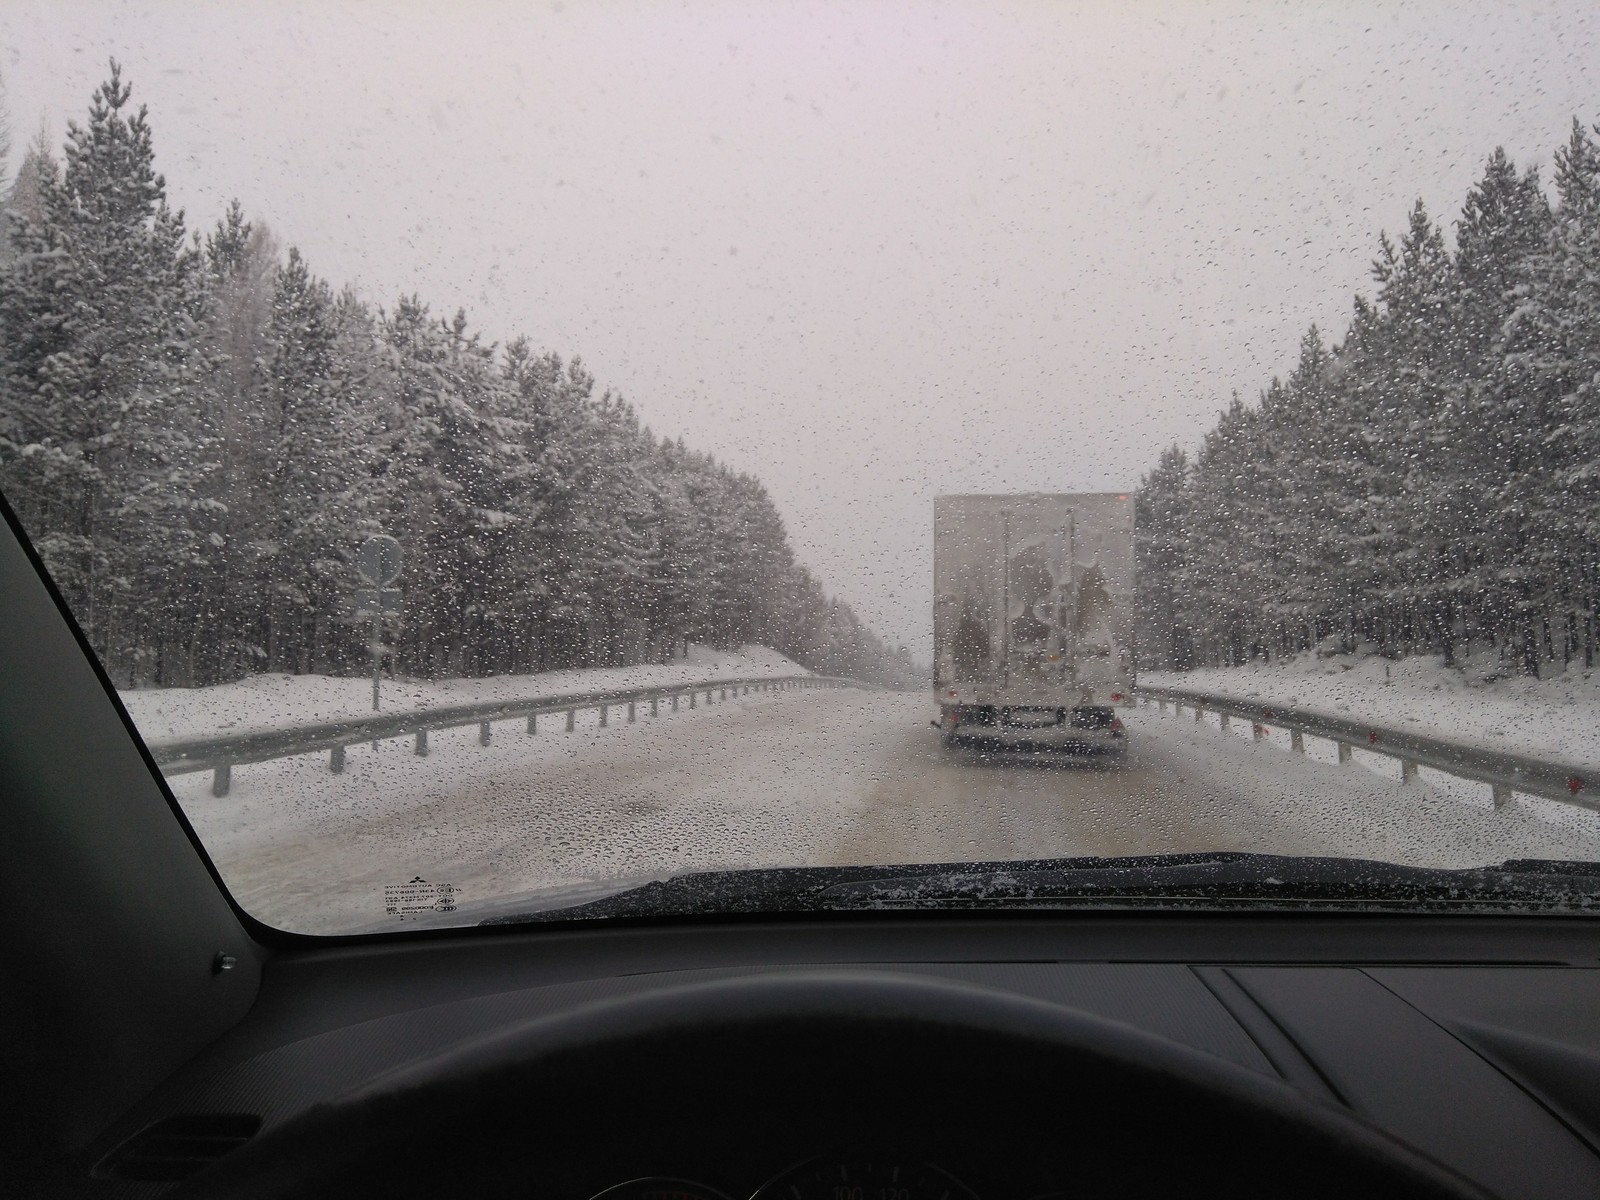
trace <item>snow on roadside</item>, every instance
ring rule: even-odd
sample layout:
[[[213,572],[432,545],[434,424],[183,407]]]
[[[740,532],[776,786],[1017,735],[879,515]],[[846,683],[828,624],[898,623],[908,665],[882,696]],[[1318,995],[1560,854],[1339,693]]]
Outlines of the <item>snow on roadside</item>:
[[[1294,706],[1338,717],[1374,720],[1429,735],[1521,753],[1543,753],[1578,766],[1600,769],[1600,668],[1586,671],[1577,661],[1563,674],[1542,679],[1498,673],[1490,656],[1474,656],[1451,668],[1439,657],[1413,657],[1392,662],[1375,655],[1330,654],[1323,652],[1238,667],[1197,669],[1189,672],[1141,672],[1140,680],[1151,685],[1206,691],[1283,706]]]
[[[118,693],[145,742],[153,745],[199,737],[267,731],[371,714],[371,678],[310,675],[262,674],[234,683],[202,688],[137,689]],[[382,681],[382,712],[420,711],[438,707],[574,693],[686,683],[723,678],[767,678],[811,673],[769,647],[749,645],[725,652],[691,642],[686,658],[663,664],[553,671],[534,674],[430,681],[404,678]]]
[[[345,772],[331,774],[322,755],[301,755],[237,769],[229,796],[214,798],[205,774],[180,775],[168,781],[235,898],[252,914],[281,928],[308,933],[339,933],[396,925],[385,913],[385,888],[418,877],[460,888],[460,923],[472,923],[477,907],[507,896],[666,876],[679,871],[826,863],[828,849],[878,788],[887,750],[908,742],[938,755],[918,697],[850,689],[834,692],[753,693],[672,711],[600,727],[594,709],[579,714],[574,732],[556,728],[530,737],[513,721],[499,727],[486,748],[473,727],[439,731],[426,758],[416,756],[405,738],[351,746]]]
[[[1487,788],[1423,767],[1415,781],[1403,782],[1395,760],[1356,748],[1352,764],[1340,764],[1333,743],[1307,737],[1304,753],[1294,753],[1284,732],[1271,731],[1263,742],[1254,742],[1248,723],[1235,721],[1227,733],[1210,713],[1203,722],[1144,709],[1133,726],[1133,752],[1164,758],[1181,787],[1192,828],[1184,849],[1232,849],[1284,854],[1368,858],[1414,866],[1458,869],[1525,857],[1589,861],[1600,857],[1600,816],[1586,808],[1524,795],[1506,809],[1495,809]]]

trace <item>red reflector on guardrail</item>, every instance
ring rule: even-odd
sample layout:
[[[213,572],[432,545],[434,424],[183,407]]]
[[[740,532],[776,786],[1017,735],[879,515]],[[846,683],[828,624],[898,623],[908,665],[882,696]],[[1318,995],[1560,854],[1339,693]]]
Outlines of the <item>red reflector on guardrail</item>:
[[[1370,744],[1375,744],[1379,742],[1379,734],[1375,731],[1369,731],[1368,736]]]
[[[1569,776],[1566,782],[1568,791],[1573,794],[1577,794],[1584,786],[1584,781],[1581,777],[1575,776]]]
[[[1276,714],[1272,709],[1265,709],[1263,712],[1263,720],[1271,720],[1275,718]]]

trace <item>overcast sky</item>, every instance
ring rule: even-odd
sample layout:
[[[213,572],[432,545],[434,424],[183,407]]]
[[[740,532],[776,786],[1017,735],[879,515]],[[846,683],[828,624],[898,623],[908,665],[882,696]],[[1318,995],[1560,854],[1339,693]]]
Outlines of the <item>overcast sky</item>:
[[[44,120],[58,142],[115,55],[151,116],[160,168],[191,223],[210,227],[233,196],[337,286],[351,281],[375,304],[415,291],[442,313],[460,307],[494,341],[524,333],[538,346],[581,357],[603,385],[626,393],[656,432],[686,438],[766,482],[805,561],[885,637],[929,653],[932,497],[943,492],[1131,489],[1169,442],[1193,447],[1234,389],[1250,397],[1288,368],[1309,323],[1341,337],[1382,229],[1398,230],[1417,196],[1449,224],[1494,146],[1545,170],[1574,117],[1600,121],[1600,6],[1593,3],[1193,3],[615,3],[79,2],[6,0],[0,7],[0,64],[17,144]]]

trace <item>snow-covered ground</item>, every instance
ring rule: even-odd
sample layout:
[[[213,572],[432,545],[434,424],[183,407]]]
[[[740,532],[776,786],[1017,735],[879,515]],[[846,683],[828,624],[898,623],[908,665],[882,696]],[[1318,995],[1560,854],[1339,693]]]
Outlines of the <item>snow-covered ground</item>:
[[[682,870],[831,861],[828,848],[849,828],[893,755],[891,743],[926,733],[918,698],[846,688],[838,691],[754,693],[679,709],[601,727],[594,709],[579,713],[573,733],[556,726],[529,736],[520,720],[496,724],[490,746],[480,746],[475,727],[434,733],[427,758],[415,756],[407,738],[350,746],[346,770],[335,776],[322,755],[305,755],[238,767],[228,797],[212,797],[206,774],[175,776],[168,782],[239,903],[269,923],[302,932],[339,932],[397,923],[385,917],[386,888],[416,879],[454,885],[468,923],[485,902],[506,896],[663,876]]]
[[[1355,763],[1339,765],[1331,747],[1309,738],[1306,754],[1294,754],[1280,736],[1255,744],[1241,721],[1230,731],[1147,709],[1127,712],[1131,754],[1122,768],[1091,760],[1013,761],[942,750],[927,696],[849,689],[751,694],[600,727],[595,712],[580,713],[576,728],[527,733],[521,721],[500,722],[484,747],[475,728],[442,731],[422,759],[404,738],[350,747],[344,773],[329,773],[326,755],[306,755],[236,768],[229,796],[213,797],[206,774],[176,776],[170,785],[240,904],[271,924],[308,933],[393,927],[385,907],[390,888],[417,880],[454,886],[461,909],[438,920],[469,922],[518,895],[529,908],[576,901],[596,886],[706,869],[780,865],[962,861],[1217,850],[1367,857],[1428,866],[1482,865],[1513,858],[1600,859],[1600,814],[1558,802],[1526,799],[1496,810],[1486,789],[1428,771],[1403,783],[1395,761],[1357,750]]]
[[[1322,652],[1240,667],[1200,669],[1188,672],[1141,672],[1141,681],[1156,686],[1187,688],[1405,727],[1430,735],[1522,753],[1544,753],[1559,761],[1600,771],[1600,668],[1586,672],[1577,661],[1563,675],[1541,679],[1499,673],[1490,656],[1472,657],[1451,668],[1439,657],[1415,657],[1392,662],[1377,656],[1357,656]]]
[[[232,684],[203,688],[140,689],[120,692],[120,697],[145,741],[152,745],[226,733],[245,734],[371,714],[371,679],[307,675],[263,674]],[[534,674],[446,680],[384,679],[381,685],[382,712],[420,711],[438,707],[534,697],[656,686],[731,678],[767,678],[811,674],[773,649],[748,644],[733,652],[690,643],[687,657],[665,664],[555,671]]]

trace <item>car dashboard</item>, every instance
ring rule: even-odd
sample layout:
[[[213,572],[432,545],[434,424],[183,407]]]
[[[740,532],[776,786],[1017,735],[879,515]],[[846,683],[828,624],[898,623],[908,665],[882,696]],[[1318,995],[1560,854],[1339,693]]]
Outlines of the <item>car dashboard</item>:
[[[410,1065],[569,1013],[726,981],[872,977],[937,981],[1089,1015],[1142,1033],[1294,1091],[1313,1105],[1349,1112],[1497,1196],[1600,1197],[1600,978],[1590,926],[1582,922],[1341,916],[1009,916],[993,918],[884,917],[763,923],[699,922],[413,938],[278,953],[263,965],[260,995],[247,1018],[107,1129],[85,1155],[101,1195],[209,1194],[205,1155],[234,1147],[223,1137],[186,1163],[161,1142],[205,1119],[254,1137]],[[1094,1128],[1097,1081],[1022,1071],[998,1096],[981,1053],[898,1067],[894,1078],[860,1071],[863,1047],[841,1040],[806,1046],[803,1065],[779,1047],[685,1059],[654,1053],[611,1063],[612,1076],[561,1085],[587,1113],[553,1145],[550,1123],[573,1116],[531,1073],[500,1107],[503,1125],[453,1130],[425,1152],[428,1162],[478,1195],[739,1198],[1015,1197],[1215,1194],[1206,1183],[1226,1161],[1263,1153],[1244,1131],[1212,1141],[1211,1160],[1190,1149],[1155,1167],[1167,1131],[1137,1122]],[[1320,1194],[1308,1179],[1283,1178],[1285,1194]]]

